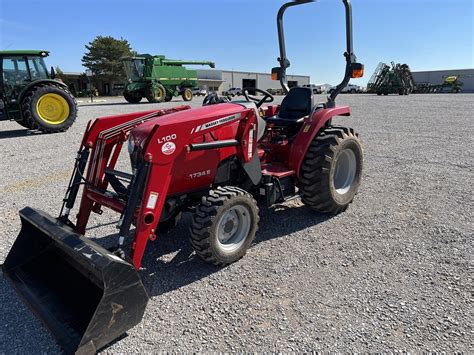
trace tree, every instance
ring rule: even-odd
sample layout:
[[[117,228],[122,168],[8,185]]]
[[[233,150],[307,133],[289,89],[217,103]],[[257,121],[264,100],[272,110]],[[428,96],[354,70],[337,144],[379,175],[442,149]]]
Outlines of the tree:
[[[123,66],[120,59],[125,56],[131,56],[132,52],[131,47],[128,41],[122,38],[118,40],[110,36],[98,36],[91,42],[85,46],[87,50],[82,59],[83,65],[94,73],[94,75],[110,81],[113,80],[120,80],[124,78],[125,74],[123,70]]]

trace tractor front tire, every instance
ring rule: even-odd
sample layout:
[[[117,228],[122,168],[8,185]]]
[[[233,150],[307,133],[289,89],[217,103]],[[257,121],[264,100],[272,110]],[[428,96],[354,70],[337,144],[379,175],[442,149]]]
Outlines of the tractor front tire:
[[[157,86],[151,87],[150,87],[146,90],[145,95],[147,99],[150,103],[160,103],[164,101],[167,94],[164,86],[160,84],[155,85]]]
[[[64,132],[73,124],[77,116],[77,104],[73,96],[66,87],[52,84],[46,84],[36,86],[26,93],[22,101],[22,108],[23,122],[19,124],[25,127],[38,130],[47,133]]]
[[[142,100],[142,96],[140,94],[136,93],[124,92],[123,95],[126,101],[129,103],[135,104],[140,102]]]
[[[191,101],[193,98],[193,94],[191,89],[187,88],[182,92],[182,97],[184,101]]]
[[[312,209],[319,212],[335,214],[345,211],[358,191],[361,182],[363,163],[363,151],[358,136],[353,129],[342,127],[325,128],[314,140],[305,155],[301,169],[300,178],[300,185],[303,202]]]
[[[197,207],[193,217],[191,229],[191,243],[197,254],[206,262],[219,266],[224,266],[233,263],[244,256],[255,238],[259,222],[259,210],[256,202],[250,193],[236,187],[227,186],[216,188],[203,197],[201,202]]]

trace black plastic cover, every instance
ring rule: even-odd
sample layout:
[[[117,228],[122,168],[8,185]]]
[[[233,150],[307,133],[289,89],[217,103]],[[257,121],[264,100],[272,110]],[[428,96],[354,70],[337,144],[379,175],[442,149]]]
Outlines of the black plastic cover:
[[[114,255],[102,247],[73,231],[70,227],[41,211],[27,207],[20,211],[22,226],[20,233],[5,261],[3,267],[4,273],[20,295],[33,311],[48,327],[66,353],[90,354],[95,352],[123,334],[141,321],[149,298],[138,274],[133,265]]]

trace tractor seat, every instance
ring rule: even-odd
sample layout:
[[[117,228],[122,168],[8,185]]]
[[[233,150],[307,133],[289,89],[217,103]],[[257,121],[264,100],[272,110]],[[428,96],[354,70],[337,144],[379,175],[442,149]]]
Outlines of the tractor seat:
[[[266,121],[269,124],[273,124],[277,126],[291,126],[302,123],[305,117],[311,114],[314,104],[314,96],[311,88],[299,87],[295,87],[290,90],[281,103],[279,113],[275,116],[267,118]]]

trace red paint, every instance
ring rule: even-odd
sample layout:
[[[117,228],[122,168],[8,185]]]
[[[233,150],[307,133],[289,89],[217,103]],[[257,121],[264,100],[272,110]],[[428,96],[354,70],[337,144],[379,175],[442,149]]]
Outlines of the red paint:
[[[326,124],[331,119],[336,116],[350,116],[350,108],[347,106],[342,106],[329,109],[321,109],[314,112],[312,116],[306,120],[303,126],[290,148],[289,159],[289,167],[297,172],[297,175],[299,175],[304,156],[311,143],[316,136]],[[310,125],[309,131],[305,132],[305,126]]]
[[[83,147],[87,143],[91,149],[86,178],[90,184],[84,188],[76,229],[84,234],[91,211],[97,211],[102,205],[120,213],[125,207],[123,202],[101,193],[107,188],[108,183],[105,173],[106,167],[114,170],[120,150],[127,145],[126,140],[130,134],[136,146],[142,147],[142,153],[145,159],[151,162],[141,206],[136,210],[136,226],[131,256],[135,267],[139,269],[148,240],[152,240],[168,195],[178,195],[191,191],[210,188],[214,182],[218,165],[225,159],[235,156],[243,162],[249,162],[255,153],[261,160],[263,173],[281,177],[292,175],[298,176],[305,153],[314,138],[332,117],[339,115],[351,115],[348,107],[317,110],[312,116],[307,118],[296,137],[283,137],[277,128],[268,127],[265,136],[257,143],[257,118],[253,109],[248,109],[238,104],[228,103],[192,109],[187,106],[100,118],[88,126],[83,139]],[[190,152],[189,144],[236,139],[240,142],[238,146],[211,150]],[[279,112],[279,106],[262,107],[261,111],[265,117],[271,117]],[[159,194],[155,204],[148,204],[151,194]]]

